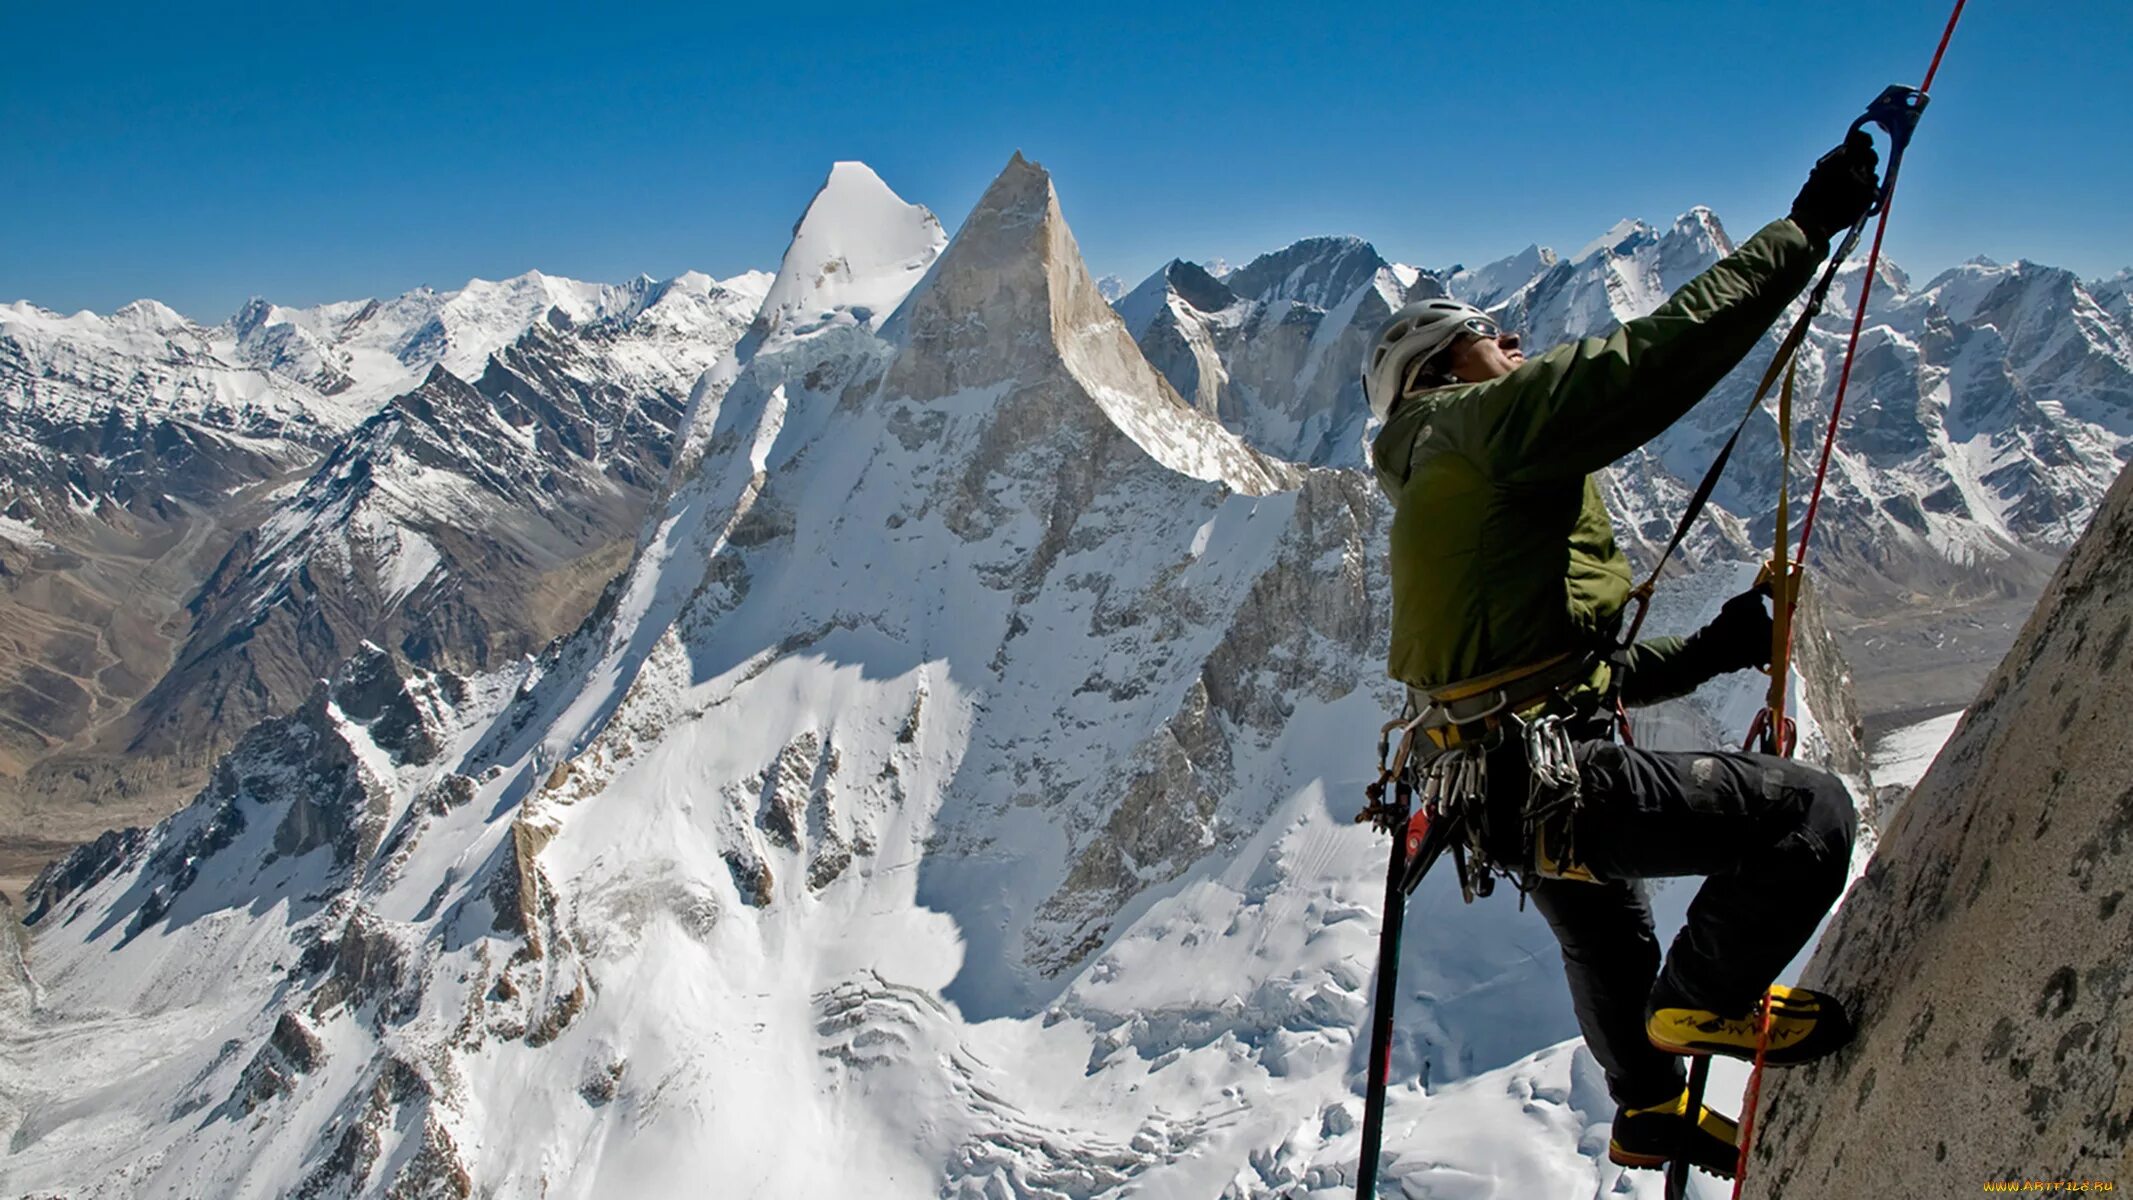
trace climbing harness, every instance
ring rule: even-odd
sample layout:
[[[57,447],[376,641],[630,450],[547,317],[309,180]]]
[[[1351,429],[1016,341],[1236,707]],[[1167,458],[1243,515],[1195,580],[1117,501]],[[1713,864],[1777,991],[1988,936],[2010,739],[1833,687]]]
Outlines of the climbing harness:
[[[1523,811],[1527,831],[1576,806],[1579,782],[1571,740],[1559,716],[1521,717],[1590,678],[1597,661],[1593,656],[1565,655],[1411,696],[1407,710],[1379,730],[1377,779],[1365,788],[1367,804],[1355,819],[1394,836],[1388,862],[1356,1191],[1358,1200],[1374,1198],[1397,1000],[1397,968],[1407,900],[1437,861],[1449,852],[1454,862],[1463,901],[1491,895],[1497,870],[1484,845],[1490,755],[1515,740],[1523,744],[1532,785]]]

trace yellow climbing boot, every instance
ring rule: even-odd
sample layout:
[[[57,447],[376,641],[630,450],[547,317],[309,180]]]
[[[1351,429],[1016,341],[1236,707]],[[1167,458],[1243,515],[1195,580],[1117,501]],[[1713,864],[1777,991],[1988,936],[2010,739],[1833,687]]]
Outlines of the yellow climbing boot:
[[[1692,1165],[1720,1178],[1732,1179],[1738,1160],[1738,1127],[1735,1121],[1704,1106],[1693,1127],[1686,1118],[1688,1095],[1686,1087],[1677,1097],[1646,1108],[1619,1108],[1613,1122],[1608,1151],[1609,1159],[1618,1165],[1642,1168],[1662,1168],[1676,1157],[1686,1156]]]
[[[1773,985],[1767,994],[1771,1015],[1765,1061],[1770,1066],[1796,1065],[1826,1056],[1850,1042],[1854,1032],[1850,1019],[1834,996],[1805,989]],[[1657,1049],[1675,1054],[1718,1055],[1751,1061],[1757,1055],[1758,1015],[1726,1016],[1694,1007],[1677,1007],[1657,998],[1647,1018],[1647,1037]]]

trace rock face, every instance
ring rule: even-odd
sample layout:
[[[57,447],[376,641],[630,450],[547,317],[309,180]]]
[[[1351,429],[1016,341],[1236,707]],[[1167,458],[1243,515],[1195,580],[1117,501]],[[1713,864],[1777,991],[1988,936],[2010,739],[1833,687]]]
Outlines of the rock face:
[[[160,304],[142,300],[104,318],[85,312],[67,318],[20,303],[0,306],[0,647],[0,820],[5,820],[7,783],[56,750],[81,743],[140,697],[167,666],[183,603],[242,527],[261,518],[264,488],[305,466],[362,419],[365,402],[345,386],[322,392],[318,365],[289,374],[274,363],[247,362],[230,331],[200,327]]]
[[[0,306],[0,643],[12,647],[0,656],[0,789],[49,755],[85,747],[162,677],[190,621],[183,608],[235,540],[267,517],[277,485],[308,473],[388,397],[416,386],[434,367],[475,380],[489,358],[552,313],[572,326],[668,324],[688,338],[715,331],[688,316],[691,298],[712,291],[702,275],[608,287],[535,274],[501,282],[473,280],[454,293],[419,290],[395,298],[293,309],[254,299],[223,325],[202,326],[153,301],[137,301],[106,317],[84,312],[65,317],[21,302]],[[127,783],[148,784],[156,772],[136,762]],[[667,389],[686,393],[694,374]]]
[[[2133,559],[2133,470],[2121,475],[2008,654],[1885,836],[1878,856],[1840,908],[1803,980],[1844,995],[1859,1011],[1864,1031],[1854,1048],[1805,1069],[1777,1073],[1767,1088],[1748,1196],[1859,1196],[1890,1188],[1953,1194],[1992,1180],[2124,1180],[2133,1168],[2133,997],[2126,894],[2133,872]]]
[[[675,434],[696,377],[735,343],[762,295],[753,289],[719,295],[726,320],[697,332],[704,340],[669,362],[632,327],[621,323],[579,332],[559,310],[495,353],[471,385],[439,367],[336,445],[300,490],[231,550],[191,604],[195,629],[172,668],[136,709],[127,754],[170,755],[183,746],[204,757],[262,717],[284,713],[367,639],[425,667],[477,671],[522,655],[577,626],[613,575],[671,465]]]

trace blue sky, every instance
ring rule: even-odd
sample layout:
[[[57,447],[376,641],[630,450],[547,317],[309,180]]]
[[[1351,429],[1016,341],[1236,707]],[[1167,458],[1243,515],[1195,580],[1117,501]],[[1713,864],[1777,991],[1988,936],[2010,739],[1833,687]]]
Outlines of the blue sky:
[[[152,295],[199,319],[220,320],[254,293],[294,305],[541,271],[596,280],[775,267],[794,220],[833,160],[856,157],[953,228],[1016,148],[1050,168],[1091,268],[1136,280],[1170,257],[1243,259],[1306,235],[1358,233],[1392,258],[1432,266],[1483,262],[1537,241],[1571,251],[1625,215],[1661,222],[1694,203],[1711,204],[1739,234],[1784,211],[1807,167],[1884,83],[1917,81],[1946,17],[1947,2],[1335,4],[1080,4],[1032,12],[1017,4],[231,7],[29,5],[0,6],[0,164],[0,295],[70,312]],[[1916,275],[1978,255],[2055,263],[2094,277],[2133,263],[2133,87],[2122,61],[2133,44],[2133,5],[2111,0],[2036,6],[1977,0],[1965,15],[1908,164],[1890,232],[1890,253]]]

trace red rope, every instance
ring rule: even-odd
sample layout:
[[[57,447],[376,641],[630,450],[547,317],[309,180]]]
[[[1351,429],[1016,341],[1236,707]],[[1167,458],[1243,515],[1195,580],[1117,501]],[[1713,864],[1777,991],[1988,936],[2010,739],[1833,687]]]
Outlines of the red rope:
[[[1964,6],[1966,0],[1957,0],[1956,4],[1926,73],[1920,86],[1920,92],[1929,92]]]
[[[1893,200],[1893,183],[1883,202],[1855,310],[1837,390],[1818,463],[1815,482],[1803,520],[1796,561],[1804,566],[1842,409]],[[1739,1131],[1740,1142],[1732,1198],[1740,1200],[1746,1177],[1773,1013],[1770,993],[1766,991],[1758,1006],[1758,1031],[1756,1051],[1745,1097]],[[1919,89],[1921,93],[1929,93],[1967,0],[1957,0]],[[1789,667],[1791,640],[1797,629],[1796,624],[1788,631],[1786,660],[1773,666],[1785,672],[1783,686],[1789,690]],[[1780,750],[1789,757],[1792,747],[1781,745]],[[1690,1115],[1690,1120],[1700,1122],[1700,1112]],[[1775,717],[1783,719],[1782,709]]]
[[[1893,202],[1894,187],[1892,183],[1879,215],[1865,273],[1862,279],[1833,405],[1819,457],[1815,481],[1803,519],[1795,561],[1804,565],[1820,502],[1825,489],[1826,476],[1859,340]],[[1929,92],[1967,0],[1957,0],[1920,87],[1921,93]],[[1786,661],[1782,666],[1788,673],[1785,685],[1789,690],[1790,641],[1797,628],[1789,631]]]
[[[1745,1097],[1739,1129],[1740,1145],[1732,1194],[1733,1200],[1739,1200],[1747,1173],[1754,1125],[1772,1020],[1771,994],[1767,991],[1758,1003],[1758,1033],[1756,1051]]]

